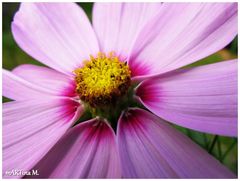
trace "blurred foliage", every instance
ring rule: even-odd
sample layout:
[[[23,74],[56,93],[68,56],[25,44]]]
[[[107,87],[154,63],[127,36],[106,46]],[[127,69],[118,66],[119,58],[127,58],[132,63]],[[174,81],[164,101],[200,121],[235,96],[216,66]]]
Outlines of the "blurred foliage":
[[[208,152],[211,154],[222,163],[225,165],[235,173],[237,174],[238,168],[238,140],[237,138],[226,137],[222,136],[213,135],[187,129],[176,125],[174,125],[175,127],[186,135]]]
[[[211,154],[230,169],[237,174],[237,151],[238,147],[237,138],[233,138],[213,135],[202,133],[174,125],[178,129],[189,137],[195,142]],[[3,68],[10,70],[19,65],[24,64],[30,64],[43,65],[37,61],[33,59],[19,48],[15,42],[12,35],[10,26],[15,12],[16,12],[19,6],[19,3],[3,3],[3,22],[2,20],[3,26]],[[213,63],[227,60],[237,58],[238,44],[238,38],[236,37],[226,48],[204,59],[187,66],[185,67],[190,67]],[[93,3],[78,3],[86,12],[91,21],[91,15]],[[11,101],[8,99],[3,97],[3,102]]]

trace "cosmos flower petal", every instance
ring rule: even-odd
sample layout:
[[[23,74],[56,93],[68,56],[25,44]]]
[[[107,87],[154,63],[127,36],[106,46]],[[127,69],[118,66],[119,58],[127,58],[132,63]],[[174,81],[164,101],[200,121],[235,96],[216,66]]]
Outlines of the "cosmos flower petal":
[[[228,136],[237,136],[237,60],[233,60],[192,68],[184,69],[163,75],[159,77],[145,81],[138,87],[136,93],[139,97],[140,101],[151,111],[160,117],[178,125],[192,129],[209,133]]]
[[[146,111],[141,109],[129,109],[128,111],[122,114],[118,127],[117,137],[121,163],[122,165],[122,173],[123,177],[153,178],[173,178],[177,177],[184,178],[235,178],[236,176],[204,150],[193,142],[187,137],[173,128],[166,122]]]
[[[12,72],[5,70],[2,71],[3,79],[3,96],[4,96],[13,100],[17,100],[36,99],[42,99],[42,96],[75,96],[75,86],[72,80],[57,72],[47,68],[30,65],[23,65],[18,67]]]
[[[56,92],[56,95],[71,96],[76,96],[75,91],[75,85],[74,80],[64,74],[63,74],[52,69],[46,67],[28,64],[24,64],[19,66],[14,69],[13,69],[12,73],[36,85],[38,85],[45,88],[50,90]]]
[[[41,100],[41,96],[50,96],[57,95],[57,93],[55,91],[42,87],[37,84],[34,84],[18,76],[7,70],[3,70],[2,72],[3,80],[3,96],[4,96],[13,100],[25,100],[30,98],[34,98],[35,99],[40,98]]]
[[[95,3],[93,10],[93,26],[96,33],[98,37],[101,51],[106,52],[114,51],[121,56],[123,60],[127,60],[126,59],[137,35],[145,24],[155,15],[156,15],[159,10],[161,3]]]
[[[119,159],[116,146],[115,136],[114,132],[111,127],[104,122],[96,118],[91,120],[81,123],[74,127],[69,130],[66,134],[53,148],[34,168],[38,170],[40,174],[38,177],[41,178],[49,178],[47,177],[56,178],[112,178],[121,177],[120,172],[120,168]]]
[[[57,70],[67,74],[72,75],[72,71],[80,66],[83,60],[88,59],[90,54],[95,53],[99,51],[96,37],[91,25],[84,11],[75,3],[22,3],[19,10],[15,15],[12,25],[12,30],[14,38],[20,47],[35,59]]]
[[[210,55],[223,48],[232,41],[237,34],[237,3],[205,3],[201,4],[195,3],[166,3],[161,6],[160,13],[150,22],[149,22],[141,32],[136,40],[129,59],[129,65],[132,70],[132,74],[135,79],[142,79],[151,76],[167,72],[185,66]]]
[[[78,103],[69,99],[45,99],[42,96],[42,100],[37,100],[15,101],[3,104],[3,173],[6,173],[6,171],[19,170],[27,171],[31,169],[50,149],[60,138],[77,118],[78,119],[83,110],[82,106]],[[21,177],[21,175],[14,176],[4,175],[4,177],[15,178]]]

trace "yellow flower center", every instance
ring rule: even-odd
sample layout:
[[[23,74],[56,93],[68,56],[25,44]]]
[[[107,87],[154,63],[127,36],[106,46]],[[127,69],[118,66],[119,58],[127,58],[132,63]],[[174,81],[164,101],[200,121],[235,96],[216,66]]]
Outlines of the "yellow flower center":
[[[76,75],[75,79],[76,83],[76,91],[79,95],[81,100],[90,104],[90,106],[95,107],[101,106],[108,105],[116,101],[118,97],[119,97],[125,94],[130,86],[131,82],[130,78],[131,74],[129,67],[125,63],[120,61],[118,57],[114,53],[110,52],[108,56],[104,53],[100,53],[95,57],[90,54],[90,60],[85,60],[83,67],[74,70],[75,75]]]

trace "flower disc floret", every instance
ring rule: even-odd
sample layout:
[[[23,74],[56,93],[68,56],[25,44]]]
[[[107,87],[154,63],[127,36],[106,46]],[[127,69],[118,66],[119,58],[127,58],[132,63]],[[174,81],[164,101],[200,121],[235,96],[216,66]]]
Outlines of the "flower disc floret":
[[[90,104],[90,106],[95,107],[106,105],[108,105],[116,101],[117,99],[125,94],[130,86],[131,82],[131,73],[129,68],[126,63],[120,61],[118,56],[111,52],[107,55],[103,53],[98,53],[97,57],[90,55],[90,60],[85,60],[83,66],[75,70],[74,72],[76,76],[75,78],[76,84],[76,91],[79,95],[81,100]]]

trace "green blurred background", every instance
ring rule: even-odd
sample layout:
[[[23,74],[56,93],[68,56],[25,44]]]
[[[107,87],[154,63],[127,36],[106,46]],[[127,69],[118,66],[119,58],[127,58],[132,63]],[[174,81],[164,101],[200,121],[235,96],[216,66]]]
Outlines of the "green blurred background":
[[[237,174],[237,146],[238,148],[237,138],[232,138],[206,134],[194,131],[174,125],[174,126],[185,134],[211,154],[235,173]],[[2,23],[3,31],[3,40],[2,44],[3,50],[2,49],[3,55],[3,68],[6,69],[11,70],[15,67],[22,64],[31,64],[42,65],[42,64],[33,59],[20,49],[15,42],[12,36],[11,29],[11,22],[15,13],[19,7],[19,3],[3,3],[2,9],[3,17]],[[206,64],[237,58],[238,45],[238,41],[237,36],[226,48],[206,58],[188,66],[197,66],[201,65]],[[85,11],[91,20],[91,15],[92,7],[93,3],[78,3]],[[3,97],[3,102],[11,101],[8,98]]]

